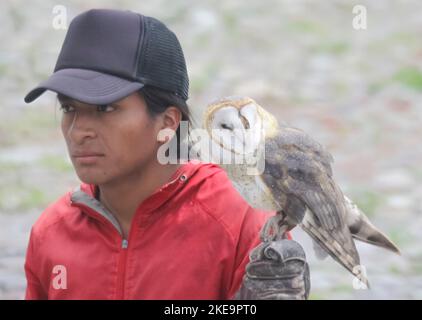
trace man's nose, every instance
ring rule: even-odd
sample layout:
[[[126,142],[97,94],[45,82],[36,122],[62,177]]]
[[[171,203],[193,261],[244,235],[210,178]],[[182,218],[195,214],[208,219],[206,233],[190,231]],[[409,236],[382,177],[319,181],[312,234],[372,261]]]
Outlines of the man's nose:
[[[67,135],[70,139],[72,141],[77,144],[82,144],[85,140],[90,138],[94,138],[96,135],[94,128],[94,120],[92,114],[85,112],[79,112],[75,111],[74,116],[72,122],[67,131]]]

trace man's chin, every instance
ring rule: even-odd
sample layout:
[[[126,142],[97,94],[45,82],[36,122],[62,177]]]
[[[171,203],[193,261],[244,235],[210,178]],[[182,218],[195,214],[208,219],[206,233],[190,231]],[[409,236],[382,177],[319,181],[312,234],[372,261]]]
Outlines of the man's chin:
[[[98,174],[90,173],[91,174],[85,173],[80,173],[76,172],[79,178],[83,183],[95,185],[99,185],[103,184],[107,182],[107,178]]]

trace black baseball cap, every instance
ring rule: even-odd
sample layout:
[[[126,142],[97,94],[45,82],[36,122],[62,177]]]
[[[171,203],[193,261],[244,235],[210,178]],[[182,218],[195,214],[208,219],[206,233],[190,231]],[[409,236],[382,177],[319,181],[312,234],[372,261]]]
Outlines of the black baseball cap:
[[[169,91],[186,100],[188,96],[189,81],[183,52],[176,35],[157,19],[129,11],[124,11],[104,9],[92,9],[75,17],[70,24],[53,73],[48,79],[42,82],[25,96],[25,102],[32,102],[47,90],[53,91],[70,97],[79,101],[91,104],[107,104],[121,99],[147,85],[154,86]]]

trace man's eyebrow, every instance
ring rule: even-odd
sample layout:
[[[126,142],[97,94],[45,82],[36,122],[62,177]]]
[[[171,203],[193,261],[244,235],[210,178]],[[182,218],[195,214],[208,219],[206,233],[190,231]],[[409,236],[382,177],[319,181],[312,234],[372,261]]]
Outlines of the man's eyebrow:
[[[67,102],[75,102],[75,100],[67,96],[60,94],[59,95],[58,93],[57,98],[60,103]]]

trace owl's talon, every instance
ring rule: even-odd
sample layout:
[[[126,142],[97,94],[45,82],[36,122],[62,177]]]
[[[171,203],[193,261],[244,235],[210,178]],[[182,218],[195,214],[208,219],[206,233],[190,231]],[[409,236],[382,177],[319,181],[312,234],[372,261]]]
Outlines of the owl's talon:
[[[264,225],[260,233],[260,237],[263,243],[264,242],[268,242],[275,241],[281,239],[285,239],[286,237],[287,226],[284,223],[285,216],[283,212],[281,211],[275,215],[268,219]]]

